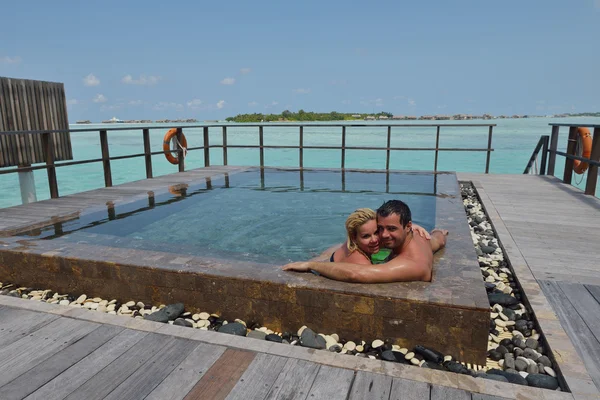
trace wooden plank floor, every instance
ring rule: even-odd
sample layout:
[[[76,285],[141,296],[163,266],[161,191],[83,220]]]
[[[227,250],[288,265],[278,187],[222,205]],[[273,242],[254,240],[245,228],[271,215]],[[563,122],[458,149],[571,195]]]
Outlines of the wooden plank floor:
[[[333,367],[297,359],[230,348],[163,334],[144,332],[117,326],[96,323],[5,306],[0,308],[0,327],[3,331],[0,354],[0,396],[3,400],[18,399],[272,399],[460,399],[477,399],[500,400],[500,397],[478,395],[462,390],[362,371]]]
[[[488,211],[493,208],[497,213],[533,276],[539,285],[584,364],[597,389],[600,389],[600,266],[596,252],[600,237],[600,199],[585,195],[579,190],[553,177],[528,175],[505,175],[459,174],[459,180],[472,181],[485,193],[486,199],[484,203]]]
[[[545,280],[600,285],[600,263],[594,251],[600,240],[600,199],[585,195],[578,189],[562,183],[554,177],[527,175],[461,174],[458,179],[477,181],[483,186],[492,203],[495,208],[506,226],[537,280]]]

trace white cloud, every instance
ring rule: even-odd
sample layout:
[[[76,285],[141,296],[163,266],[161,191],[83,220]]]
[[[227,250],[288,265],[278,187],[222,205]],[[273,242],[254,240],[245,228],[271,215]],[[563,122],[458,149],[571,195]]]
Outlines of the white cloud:
[[[253,102],[249,102],[248,105],[248,106],[253,107],[258,106],[258,103],[255,101],[251,101]]]
[[[94,97],[93,102],[98,103],[103,103],[107,101],[108,100],[103,94],[99,94]]]
[[[217,102],[216,106],[218,109],[222,109],[224,107],[225,103],[225,101],[223,100],[221,100]]]
[[[393,99],[396,100],[403,100],[407,98],[404,96],[394,96]]]
[[[126,84],[143,85],[154,85],[158,83],[161,79],[161,77],[157,76],[152,76],[140,75],[139,79],[134,79],[131,75],[127,75],[122,78],[121,82]]]
[[[295,89],[292,91],[298,94],[307,94],[311,92],[311,89],[307,88],[297,88],[299,89]]]
[[[275,106],[279,104],[279,102],[278,101],[274,101],[270,104],[273,106]]]
[[[445,104],[443,105],[439,105],[438,104],[437,109],[443,109],[447,108],[447,105]]]
[[[80,102],[76,99],[71,99],[67,100],[67,106],[72,106],[77,104]]]
[[[415,106],[416,104],[416,102],[412,99],[408,99],[408,104],[412,106]]]
[[[96,86],[100,85],[100,80],[91,73],[89,75],[84,78],[83,79],[84,85],[87,86]]]
[[[241,68],[240,71],[241,74],[244,75],[245,75],[251,72],[251,69],[249,68]]]
[[[235,82],[235,78],[227,77],[220,81],[221,84],[226,85],[233,85]]]
[[[383,106],[384,102],[383,104],[383,99],[381,98],[377,98],[376,100],[375,98],[374,104],[377,106]]]
[[[192,109],[196,109],[200,107],[202,105],[202,101],[199,99],[194,99],[187,102],[187,106]]]
[[[10,56],[2,56],[4,57],[0,57],[0,64],[18,64],[22,61],[21,57],[17,56],[12,57]]]
[[[128,104],[132,106],[138,106],[144,103],[143,102],[142,100],[132,100],[131,102],[130,100]]]
[[[346,105],[351,104],[351,101],[349,100],[343,100],[341,103]]]
[[[184,105],[179,103],[171,102],[160,102],[156,104],[153,107],[154,110],[161,111],[169,109],[174,109],[178,111],[182,111],[184,109]]]
[[[122,109],[123,104],[115,104],[113,105],[102,105],[100,109],[102,111],[113,111]]]

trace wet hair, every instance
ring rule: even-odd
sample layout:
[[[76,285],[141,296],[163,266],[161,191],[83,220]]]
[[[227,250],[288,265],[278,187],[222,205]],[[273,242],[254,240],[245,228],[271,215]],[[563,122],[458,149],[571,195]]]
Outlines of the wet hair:
[[[397,214],[399,217],[401,226],[405,228],[407,224],[412,221],[411,213],[410,209],[407,204],[400,200],[389,200],[381,205],[377,210],[377,215],[383,217],[387,217],[392,214]]]
[[[347,241],[346,245],[349,251],[360,250],[356,244],[355,239],[358,233],[358,230],[362,225],[371,220],[376,220],[377,215],[373,209],[367,208],[362,208],[354,211],[347,219],[345,224],[347,233]]]

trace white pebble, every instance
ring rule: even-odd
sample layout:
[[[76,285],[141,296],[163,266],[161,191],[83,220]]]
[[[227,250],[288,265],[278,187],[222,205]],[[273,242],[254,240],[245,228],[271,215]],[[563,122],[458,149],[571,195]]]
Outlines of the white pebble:
[[[63,299],[65,300],[60,300],[59,303],[59,305],[68,305],[70,304],[69,300]]]
[[[544,372],[549,375],[553,377],[556,377],[556,373],[555,372],[552,368],[545,366],[544,368]]]
[[[334,333],[330,335],[336,342],[339,342],[339,335],[335,333]]]
[[[352,351],[356,349],[356,345],[355,342],[351,341],[348,341],[344,346],[344,348],[348,351]]]
[[[305,326],[303,326],[297,331],[297,335],[300,336],[301,336],[303,331],[308,327],[304,325]]]
[[[198,314],[193,314],[192,317],[193,320],[196,321],[200,320],[200,315]]]
[[[406,360],[410,360],[414,358],[414,352],[410,352],[406,354],[405,357]]]
[[[124,305],[128,307],[129,308],[130,308],[134,307],[136,303],[134,301],[130,301],[124,304]]]
[[[84,294],[82,294],[82,295],[78,297],[75,301],[75,303],[80,304],[84,302],[87,298],[88,297]]]
[[[377,339],[372,342],[371,347],[375,349],[383,345],[385,343],[381,340]]]
[[[452,360],[452,356],[448,355],[444,357],[444,361],[450,361]]]

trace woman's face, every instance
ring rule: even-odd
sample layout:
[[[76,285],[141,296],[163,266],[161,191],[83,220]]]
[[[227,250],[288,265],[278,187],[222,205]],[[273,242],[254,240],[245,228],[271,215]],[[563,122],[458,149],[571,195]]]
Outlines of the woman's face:
[[[379,241],[378,228],[376,220],[369,220],[358,228],[356,236],[355,241],[359,249],[363,251],[365,254],[370,255],[379,252]]]

